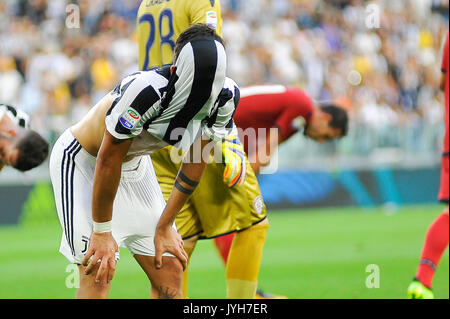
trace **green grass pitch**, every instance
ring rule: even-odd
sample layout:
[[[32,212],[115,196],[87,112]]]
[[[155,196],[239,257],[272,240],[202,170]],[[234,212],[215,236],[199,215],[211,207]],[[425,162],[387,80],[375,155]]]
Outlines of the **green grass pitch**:
[[[315,210],[269,212],[271,226],[268,235],[261,268],[259,285],[265,290],[295,298],[343,298],[347,299],[366,298],[405,298],[407,288],[415,273],[426,230],[429,225],[442,210],[442,205],[404,207],[388,214],[382,209],[364,210],[357,208],[334,208]],[[74,298],[75,289],[66,287],[66,281],[72,284],[70,274],[66,269],[69,265],[65,258],[58,253],[61,231],[58,225],[47,226],[1,227],[0,233],[0,298]],[[205,240],[199,242],[192,259],[190,269],[190,298],[225,298],[225,273],[224,268],[211,241]],[[121,257],[111,291],[110,298],[147,298],[149,294],[149,285],[146,277],[127,250],[121,249]],[[449,257],[447,249],[443,257],[434,280],[435,298],[449,298]],[[366,266],[376,264],[379,269],[380,288],[366,288],[366,278],[372,273],[366,272]]]

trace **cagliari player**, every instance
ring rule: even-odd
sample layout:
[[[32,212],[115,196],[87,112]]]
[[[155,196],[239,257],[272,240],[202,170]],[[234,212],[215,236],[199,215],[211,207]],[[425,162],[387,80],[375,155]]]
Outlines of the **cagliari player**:
[[[222,36],[221,32],[222,24],[222,14],[219,0],[173,0],[167,1],[143,0],[138,11],[137,24],[139,47],[139,64],[140,70],[147,70],[152,67],[165,65],[172,63],[172,55],[176,40],[182,32],[192,25],[198,23],[205,24],[215,30],[219,36]]]

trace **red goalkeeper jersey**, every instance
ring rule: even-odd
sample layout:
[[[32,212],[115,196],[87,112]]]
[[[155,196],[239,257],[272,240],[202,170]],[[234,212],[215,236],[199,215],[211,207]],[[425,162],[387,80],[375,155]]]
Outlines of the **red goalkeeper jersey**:
[[[256,137],[259,138],[261,133],[258,129],[265,128],[267,133],[270,128],[278,128],[283,141],[289,138],[300,129],[309,121],[314,109],[314,105],[310,97],[302,90],[278,85],[268,85],[266,86],[254,86],[241,89],[241,98],[234,117],[235,122],[238,128],[245,130],[250,128],[256,130]],[[247,155],[250,141],[247,139],[243,142]]]

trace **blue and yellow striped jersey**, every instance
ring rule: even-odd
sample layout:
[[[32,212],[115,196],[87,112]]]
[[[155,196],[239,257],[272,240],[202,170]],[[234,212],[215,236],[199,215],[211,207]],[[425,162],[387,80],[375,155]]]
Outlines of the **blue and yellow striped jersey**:
[[[139,66],[141,70],[147,70],[154,67],[172,63],[173,50],[177,39],[180,34],[192,24],[200,23],[207,24],[212,28],[216,29],[217,33],[221,36],[222,20],[222,14],[219,0],[143,0],[138,11],[137,22],[137,29],[139,45]]]

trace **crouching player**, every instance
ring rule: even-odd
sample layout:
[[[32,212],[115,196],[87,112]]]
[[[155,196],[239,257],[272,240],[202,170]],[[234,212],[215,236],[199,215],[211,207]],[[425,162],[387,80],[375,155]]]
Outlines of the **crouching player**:
[[[171,185],[171,194],[166,205],[156,178],[149,154],[167,145],[179,146],[188,151],[186,158],[190,158],[196,144],[202,150],[212,140],[220,140],[227,135],[235,108],[235,100],[231,99],[222,104],[220,97],[232,90],[237,90],[233,81],[225,78],[226,66],[226,56],[222,40],[214,31],[204,25],[194,25],[180,35],[174,50],[174,65],[156,70],[136,73],[127,77],[111,93],[107,95],[78,123],[67,130],[58,140],[51,154],[50,169],[59,218],[63,231],[60,251],[71,262],[79,265],[80,287],[77,292],[77,298],[107,298],[114,274],[119,246],[128,248],[147,275],[151,283],[151,296],[161,298],[183,298],[181,286],[183,269],[186,265],[187,258],[182,241],[174,225],[175,216],[200,180],[205,164],[203,160],[193,163],[187,161],[183,162],[176,178]]]
[[[348,128],[348,116],[345,109],[331,104],[316,107],[309,96],[303,90],[277,85],[266,85],[264,86],[255,86],[242,89],[240,102],[234,117],[237,126],[241,135],[240,139],[250,162],[251,169],[247,169],[254,180],[254,174],[258,174],[262,167],[267,165],[279,146],[300,130],[303,130],[304,135],[320,143],[338,138],[346,135]],[[227,235],[215,238],[215,243],[225,264],[231,263],[231,252],[237,238],[232,233]],[[256,298],[277,298],[282,296],[275,296],[258,290]]]
[[[444,145],[442,159],[441,180],[439,196],[439,200],[446,205],[443,213],[432,223],[427,232],[419,266],[415,278],[408,288],[407,294],[410,299],[430,299],[434,298],[432,290],[432,282],[436,270],[440,260],[449,243],[449,72],[448,62],[449,56],[449,39],[447,34],[447,39],[444,48],[442,66],[441,88],[445,93],[445,130]]]
[[[0,171],[6,166],[10,166],[22,172],[30,170],[38,166],[44,162],[48,155],[49,151],[49,145],[38,133],[30,129],[29,116],[20,110],[8,105],[0,104]]]

